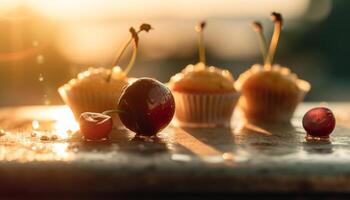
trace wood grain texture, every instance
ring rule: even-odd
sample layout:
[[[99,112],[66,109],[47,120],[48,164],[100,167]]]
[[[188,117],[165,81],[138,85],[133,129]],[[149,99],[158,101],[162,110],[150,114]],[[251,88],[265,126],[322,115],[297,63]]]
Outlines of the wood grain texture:
[[[133,192],[144,193],[175,193],[258,192],[262,191],[279,192],[350,192],[350,149],[350,103],[335,103],[326,105],[334,110],[337,120],[337,126],[329,143],[309,143],[305,141],[305,133],[301,125],[302,116],[308,108],[323,104],[309,103],[300,106],[291,125],[264,125],[260,126],[245,124],[239,118],[239,110],[235,114],[231,129],[214,128],[208,129],[179,128],[171,126],[166,129],[156,138],[147,141],[135,138],[133,133],[123,130],[113,130],[109,140],[98,142],[89,142],[82,140],[79,133],[56,127],[60,120],[67,122],[66,108],[62,106],[41,106],[6,108],[0,109],[0,126],[1,130],[0,145],[0,190],[7,193],[20,190],[32,194],[57,194],[61,193],[82,194],[117,193],[121,194]],[[37,120],[39,128],[33,129],[33,120]],[[42,140],[41,135],[48,136],[49,140]],[[56,140],[52,139],[53,134],[57,136]]]

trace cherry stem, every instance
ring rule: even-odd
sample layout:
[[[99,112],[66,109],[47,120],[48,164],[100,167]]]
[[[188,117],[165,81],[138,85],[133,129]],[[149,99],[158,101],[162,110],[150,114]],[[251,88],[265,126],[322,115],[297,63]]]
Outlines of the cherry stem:
[[[127,75],[132,68],[136,60],[138,49],[138,33],[140,32],[135,32],[135,30],[133,29],[129,29],[131,30],[133,36],[132,36],[134,43],[132,56],[127,66],[124,71],[125,75]],[[132,31],[133,30],[133,33]]]
[[[141,24],[138,31],[134,31],[136,30],[132,27],[128,30],[131,32],[131,36],[130,38],[125,44],[115,59],[112,64],[113,66],[117,66],[122,56],[132,41],[136,42],[135,43],[132,56],[130,61],[129,62],[129,63],[124,71],[127,76],[128,73],[132,67],[135,62],[136,57],[138,48],[137,49],[138,39],[138,34],[143,31],[149,32],[152,28],[151,25],[144,23],[145,24]],[[107,82],[109,82],[111,79],[113,72],[111,71],[108,76],[107,78]]]
[[[203,21],[199,23],[195,28],[196,32],[197,31],[199,35],[198,41],[199,49],[199,61],[203,63],[205,66],[206,64],[206,55],[205,51],[204,38],[203,29],[204,29],[206,25],[205,21]]]
[[[115,109],[113,110],[108,110],[101,113],[104,115],[109,115],[117,113],[123,113],[123,111],[121,110]]]
[[[263,62],[265,63],[266,62],[267,52],[267,45],[266,38],[263,32],[263,27],[260,22],[255,21],[255,22],[252,23],[252,27],[254,31],[258,33],[259,41],[260,50],[263,58]]]
[[[127,48],[133,40],[133,37],[131,36],[128,41],[127,41],[118,55],[114,60],[112,65],[114,66],[118,65],[119,62],[122,56],[126,50]],[[141,31],[142,30],[138,30],[137,33],[140,33]]]
[[[277,47],[279,39],[282,26],[282,20],[283,22],[282,16],[281,14],[274,12],[273,12],[271,16],[272,20],[274,23],[274,30],[270,44],[270,45],[266,60],[265,65],[264,64],[265,69],[271,69],[273,63],[274,57]]]

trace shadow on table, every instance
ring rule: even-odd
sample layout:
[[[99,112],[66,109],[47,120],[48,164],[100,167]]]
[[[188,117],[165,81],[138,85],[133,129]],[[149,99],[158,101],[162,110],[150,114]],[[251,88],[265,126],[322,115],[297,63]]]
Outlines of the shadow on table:
[[[156,136],[150,137],[138,137],[133,133],[125,129],[114,129],[107,140],[97,141],[86,141],[80,140],[78,149],[81,151],[90,152],[103,152],[120,151],[126,153],[145,155],[165,154],[180,153],[184,154],[193,155],[193,153],[181,145],[177,143],[174,134],[169,133],[169,129],[162,132],[161,137]]]
[[[258,124],[246,123],[238,132],[236,135],[236,139],[240,145],[244,146],[248,149],[254,152],[259,153],[263,152],[264,154],[273,155],[283,155],[288,154],[295,153],[299,144],[299,139],[297,130],[290,123],[282,124],[268,124],[270,125],[262,124]]]
[[[115,129],[111,134],[109,140],[109,142],[117,146],[119,151],[136,154],[141,154],[146,155],[153,154],[164,153],[168,151],[165,141],[163,139],[156,136],[148,138],[144,137],[139,137],[137,136],[133,133],[125,129]]]
[[[235,148],[235,143],[232,130],[229,128],[187,128],[175,127],[174,129],[175,135],[175,139],[176,143],[182,146],[194,154],[200,157],[205,156],[220,156],[226,152],[233,152]]]
[[[334,146],[331,141],[305,141],[303,144],[303,150],[311,154],[331,154],[334,152],[333,149]]]

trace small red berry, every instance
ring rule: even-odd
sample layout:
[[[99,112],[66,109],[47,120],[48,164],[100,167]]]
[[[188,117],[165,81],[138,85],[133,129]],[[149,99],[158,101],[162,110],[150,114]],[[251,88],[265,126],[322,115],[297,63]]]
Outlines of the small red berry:
[[[328,138],[334,129],[336,123],[335,118],[331,110],[327,108],[323,107],[317,107],[310,110],[304,115],[303,120],[303,126],[306,131],[308,135],[315,137],[321,137]]]
[[[140,78],[125,88],[122,93],[118,104],[119,116],[122,123],[129,129],[134,132],[138,135],[147,136],[151,136],[156,135],[160,131],[166,127],[171,121],[173,117],[175,110],[175,104],[173,96],[170,90],[164,85],[158,81],[150,78]]]
[[[111,131],[113,127],[113,121],[111,117],[110,116],[98,113],[89,112],[85,112],[80,115],[79,121],[80,129],[86,139],[91,140],[100,140],[108,137],[108,135]]]

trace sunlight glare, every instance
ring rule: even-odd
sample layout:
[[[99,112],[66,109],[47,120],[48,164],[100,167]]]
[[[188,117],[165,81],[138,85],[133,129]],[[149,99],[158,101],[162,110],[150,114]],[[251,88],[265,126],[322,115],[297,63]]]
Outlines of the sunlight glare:
[[[56,121],[53,126],[54,129],[57,133],[57,135],[64,139],[68,138],[69,137],[69,133],[79,130],[79,125],[75,120],[74,116],[70,109],[66,106],[62,107],[53,111],[52,112],[55,121]]]
[[[67,153],[68,143],[55,143],[57,144],[53,144],[52,150],[56,155],[64,160],[69,156],[69,155],[68,151]]]
[[[32,123],[32,128],[35,130],[41,127],[40,126],[40,125],[38,121],[37,120],[33,120]]]

